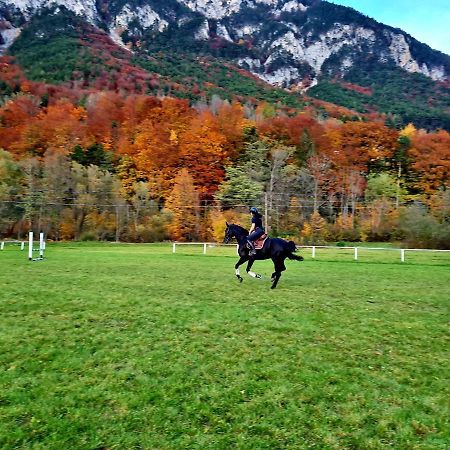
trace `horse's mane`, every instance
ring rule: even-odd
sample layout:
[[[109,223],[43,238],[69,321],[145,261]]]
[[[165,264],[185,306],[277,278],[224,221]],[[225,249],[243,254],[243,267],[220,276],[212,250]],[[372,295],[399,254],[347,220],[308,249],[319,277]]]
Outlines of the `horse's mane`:
[[[247,229],[239,225],[235,224],[229,224],[228,226],[238,230],[242,234],[247,236],[249,234]]]

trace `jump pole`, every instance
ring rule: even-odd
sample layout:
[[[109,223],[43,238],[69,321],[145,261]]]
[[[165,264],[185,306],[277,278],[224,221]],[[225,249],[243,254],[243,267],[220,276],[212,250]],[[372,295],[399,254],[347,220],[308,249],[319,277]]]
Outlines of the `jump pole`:
[[[39,250],[39,258],[42,259],[44,258],[44,251],[45,247],[44,238],[44,233],[42,232],[40,233]]]

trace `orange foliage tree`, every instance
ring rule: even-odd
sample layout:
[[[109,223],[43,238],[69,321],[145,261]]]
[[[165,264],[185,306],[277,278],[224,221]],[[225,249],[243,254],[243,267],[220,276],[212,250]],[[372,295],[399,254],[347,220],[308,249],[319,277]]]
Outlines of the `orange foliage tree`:
[[[117,136],[120,123],[123,121],[123,100],[118,94],[111,92],[101,92],[91,94],[87,100],[87,127],[90,133],[94,138],[96,142],[102,144],[103,148],[107,151],[115,150],[115,145],[117,140]]]
[[[355,170],[363,174],[369,174],[372,170],[376,171],[385,164],[387,160],[393,156],[397,145],[398,133],[394,130],[390,129],[383,124],[375,122],[348,122],[327,131],[327,136],[329,140],[329,146],[323,149],[323,150],[334,163],[337,170],[345,169],[350,167]]]
[[[174,186],[166,202],[166,208],[172,215],[172,220],[169,226],[169,231],[172,239],[176,240],[185,241],[195,240],[199,238],[201,229],[199,205],[199,196],[194,186],[193,178],[185,167],[176,175]]]
[[[352,206],[352,211],[355,211],[355,201],[363,194],[365,182],[364,177],[370,173],[379,171],[386,167],[389,159],[393,157],[397,145],[398,133],[390,129],[383,124],[375,122],[348,122],[338,126],[334,126],[328,129],[326,133],[330,144],[321,151],[327,156],[332,163],[331,168],[336,181],[335,190],[341,194],[343,211],[345,214],[350,202]]]
[[[181,161],[180,162],[182,167],[186,167],[194,176],[195,183],[198,188],[199,192],[203,198],[211,198],[224,177],[225,171],[225,167],[229,162],[229,155],[226,149],[226,139],[221,131],[217,118],[209,112],[205,112],[192,119],[188,126],[187,130],[181,135],[179,140]]]
[[[43,110],[36,116],[28,118],[28,123],[22,128],[20,136],[18,136],[15,142],[10,145],[10,150],[14,153],[20,156],[24,156],[28,154],[39,156],[44,156],[48,149],[63,154],[67,154],[71,152],[76,145],[87,146],[94,142],[87,134],[86,121],[86,112],[84,108],[75,106],[69,102],[62,101]]]
[[[244,116],[244,108],[239,103],[234,103],[231,105],[224,103],[219,108],[217,114],[217,119],[220,130],[226,140],[225,149],[226,153],[231,159],[235,159],[242,150],[244,142],[244,130],[254,124]]]
[[[412,168],[418,175],[417,187],[423,192],[428,195],[432,194],[441,189],[448,189],[450,186],[449,177],[450,179],[450,134],[443,130],[433,133],[418,133],[412,137],[412,147],[409,154],[413,159]]]
[[[17,156],[24,156],[24,152],[21,145],[17,145],[22,138],[23,134],[29,123],[34,120],[39,113],[39,103],[37,99],[28,95],[19,95],[7,101],[0,109],[0,147],[11,152]]]
[[[120,133],[118,145],[118,152],[131,157],[136,166],[136,170],[149,180],[152,193],[155,197],[166,197],[173,186],[173,180],[181,166],[179,141],[193,113],[185,101],[170,99],[147,101],[143,96],[127,100],[123,109],[124,121]]]

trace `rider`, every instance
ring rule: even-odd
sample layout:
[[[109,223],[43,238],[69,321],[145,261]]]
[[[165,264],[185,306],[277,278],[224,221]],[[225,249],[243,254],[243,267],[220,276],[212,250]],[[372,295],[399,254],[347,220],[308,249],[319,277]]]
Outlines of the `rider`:
[[[251,223],[251,227],[249,231],[249,235],[247,238],[248,244],[250,248],[249,255],[253,257],[256,253],[253,240],[254,241],[260,237],[264,234],[264,228],[262,222],[262,216],[256,207],[251,207],[250,212],[252,215]]]

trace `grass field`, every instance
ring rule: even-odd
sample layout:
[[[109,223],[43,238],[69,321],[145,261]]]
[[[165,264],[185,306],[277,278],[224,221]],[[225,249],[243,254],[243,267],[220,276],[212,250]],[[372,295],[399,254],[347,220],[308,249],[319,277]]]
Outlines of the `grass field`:
[[[28,262],[25,253],[10,245],[0,254],[0,449],[380,449],[448,449],[450,445],[449,408],[448,308],[450,303],[450,257],[446,254],[415,254],[400,264],[398,253],[361,252],[359,261],[353,261],[352,250],[321,251],[313,261],[310,250],[304,250],[305,262],[289,261],[276,291],[270,289],[271,262],[255,262],[255,270],[264,274],[262,281],[246,277],[241,285],[235,280],[233,248],[211,248],[205,257],[197,247],[179,247],[174,255],[169,245],[83,244],[49,244],[44,262]]]

